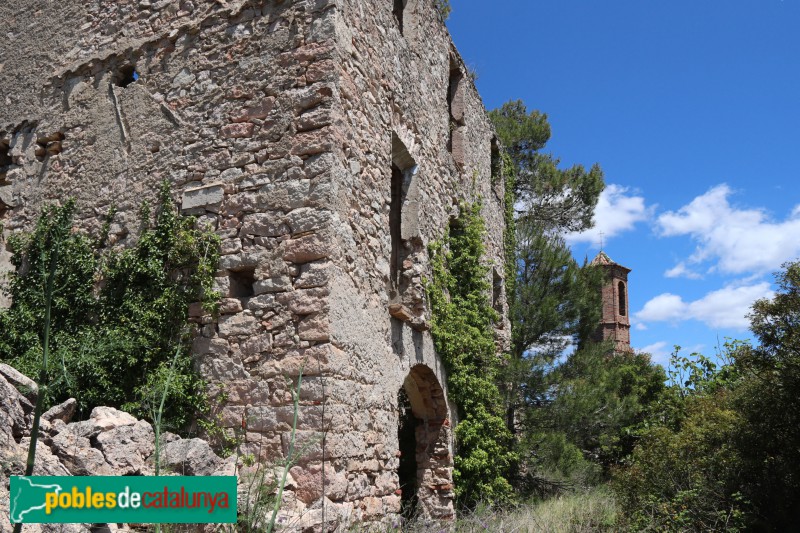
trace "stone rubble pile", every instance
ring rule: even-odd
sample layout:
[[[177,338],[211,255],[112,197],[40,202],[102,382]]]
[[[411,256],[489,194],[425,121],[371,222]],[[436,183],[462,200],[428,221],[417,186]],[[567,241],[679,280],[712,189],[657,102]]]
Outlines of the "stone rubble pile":
[[[33,475],[64,476],[70,475],[93,476],[154,475],[155,434],[151,423],[110,407],[95,407],[86,421],[71,422],[78,404],[74,398],[43,412]],[[0,363],[0,497],[0,533],[12,532],[9,517],[9,476],[24,474],[34,410],[38,389],[36,383],[10,366]],[[184,439],[166,432],[162,437],[161,462],[162,474],[209,476],[207,475],[234,475],[236,470],[235,457],[224,459],[217,456],[206,441],[198,438]],[[129,526],[112,524],[90,527],[79,524],[30,524],[23,527],[23,533],[46,532],[82,533],[92,531],[127,531]]]

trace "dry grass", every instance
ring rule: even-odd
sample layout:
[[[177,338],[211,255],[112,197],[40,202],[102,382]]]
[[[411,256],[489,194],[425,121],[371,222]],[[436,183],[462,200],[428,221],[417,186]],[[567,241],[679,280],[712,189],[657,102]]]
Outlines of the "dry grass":
[[[617,506],[612,494],[607,490],[600,488],[591,491],[567,494],[540,502],[532,502],[507,511],[497,511],[490,508],[480,508],[468,515],[461,515],[452,529],[439,525],[411,522],[401,529],[405,532],[435,533],[453,531],[459,533],[486,531],[502,533],[581,533],[615,531],[617,519]]]

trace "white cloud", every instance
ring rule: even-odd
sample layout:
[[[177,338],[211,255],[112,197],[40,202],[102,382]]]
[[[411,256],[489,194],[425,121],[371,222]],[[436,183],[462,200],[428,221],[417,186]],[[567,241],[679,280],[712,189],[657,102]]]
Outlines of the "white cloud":
[[[757,273],[761,274],[778,269],[782,263],[795,259],[800,255],[800,241],[797,237],[800,232],[800,205],[796,206],[784,221],[773,221],[763,209],[740,209],[730,204],[729,197],[733,192],[727,185],[723,184],[713,188],[676,211],[663,213],[658,217],[657,226],[662,236],[689,236],[698,244],[695,252],[687,259],[666,272],[667,277],[685,276],[690,277],[698,275],[686,265],[696,264],[707,261],[714,263],[711,268],[727,274]]]
[[[669,278],[684,277],[691,279],[700,279],[702,276],[698,273],[690,269],[686,266],[685,262],[681,261],[676,266],[672,268],[667,270],[664,275]]]
[[[608,184],[600,196],[594,214],[594,227],[584,232],[566,234],[566,241],[571,244],[582,242],[599,244],[601,231],[603,234],[603,239],[607,240],[626,231],[632,230],[636,223],[649,219],[652,209],[646,206],[644,198],[633,194],[629,194],[629,189],[615,184]]]
[[[766,281],[752,285],[730,286],[709,293],[697,300],[686,303],[680,296],[668,293],[664,293],[653,298],[647,302],[641,310],[634,314],[635,320],[643,322],[671,322],[675,323],[692,319],[700,321],[713,328],[730,328],[743,330],[748,328],[749,323],[746,317],[753,302],[760,298],[771,297],[775,295]]]
[[[686,305],[683,301],[680,296],[668,293],[664,293],[653,298],[646,303],[641,311],[634,314],[634,318],[639,322],[678,321],[685,312]]]
[[[635,350],[638,352],[647,353],[651,355],[651,360],[653,363],[660,364],[667,367],[671,353],[671,351],[667,350],[667,343],[663,341],[659,341]]]

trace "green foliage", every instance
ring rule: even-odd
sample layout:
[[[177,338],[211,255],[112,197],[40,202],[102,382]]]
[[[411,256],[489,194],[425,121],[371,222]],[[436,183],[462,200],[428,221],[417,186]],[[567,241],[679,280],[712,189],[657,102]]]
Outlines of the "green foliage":
[[[185,426],[197,410],[205,407],[204,384],[194,370],[186,342],[188,305],[198,300],[210,306],[218,298],[210,289],[218,257],[218,238],[210,231],[195,229],[193,219],[181,217],[172,202],[166,181],[161,188],[154,223],[149,220],[150,210],[146,205],[142,210],[142,230],[135,246],[121,250],[105,250],[103,239],[93,240],[77,231],[65,232],[58,244],[60,255],[56,271],[52,311],[52,350],[55,363],[59,369],[48,391],[48,401],[57,402],[75,396],[84,411],[100,404],[125,409],[140,417],[149,417],[158,391],[163,391],[176,350],[181,351],[173,367],[165,423],[174,427]],[[34,372],[41,348],[38,332],[42,331],[43,317],[42,265],[49,259],[45,236],[56,227],[71,227],[76,205],[69,200],[61,207],[46,207],[32,234],[9,238],[15,270],[7,286],[13,302],[10,308],[0,312],[0,358],[26,373]]]
[[[603,173],[598,165],[594,165],[588,172],[580,164],[567,169],[558,169],[559,160],[551,154],[540,153],[551,136],[547,115],[536,111],[528,112],[523,102],[518,100],[505,103],[502,107],[491,111],[490,115],[500,139],[516,167],[516,178],[515,191],[517,199],[525,206],[520,218],[546,230],[567,231],[580,231],[591,227],[593,212],[604,186]]]
[[[522,392],[525,396],[527,408],[520,413],[520,454],[525,458],[526,474],[517,479],[518,490],[544,497],[570,489],[590,487],[608,479],[611,469],[620,464],[636,444],[649,414],[664,390],[665,373],[661,367],[651,365],[647,354],[611,354],[606,344],[590,344],[571,354],[565,362],[531,379],[533,383],[523,383]]]
[[[571,250],[562,237],[525,224],[519,224],[518,229],[516,292],[510,311],[513,326],[512,340],[513,344],[512,353],[518,359],[525,357],[527,352],[535,348],[537,353],[545,354],[551,358],[561,353],[569,340],[583,342],[599,321],[600,299],[600,289],[603,274],[601,270],[588,265],[580,268],[573,258]],[[583,323],[591,323],[590,331],[580,328]]]
[[[447,20],[451,12],[452,8],[450,4],[450,0],[435,0],[434,4],[437,10],[441,16],[443,20]]]
[[[488,299],[491,291],[487,268],[483,263],[485,228],[480,214],[481,204],[477,203],[470,206],[464,205],[460,216],[453,221],[444,243],[433,244],[430,248],[434,277],[426,286],[432,310],[432,333],[437,351],[447,367],[449,396],[457,407],[459,418],[455,431],[457,446],[454,475],[458,500],[465,505],[471,505],[483,499],[489,499],[499,503],[511,500],[512,490],[507,480],[516,458],[511,449],[512,439],[501,415],[501,398],[496,382],[501,359],[497,354],[492,325],[498,318]]]
[[[504,266],[506,298],[509,306],[513,303],[516,290],[517,264],[517,242],[515,212],[516,193],[515,195],[516,172],[513,161],[507,152],[503,151],[497,164],[500,168],[499,172],[504,179],[504,241],[505,259]]]
[[[755,347],[739,342],[727,342],[717,357],[722,364],[697,354],[687,358],[674,353],[670,371],[671,386],[648,421],[648,427],[627,468],[619,471],[616,484],[626,518],[634,528],[682,531],[724,531],[733,530],[782,531],[793,530],[800,519],[800,355],[797,330],[800,320],[800,263],[790,263],[777,276],[778,291],[773,298],[756,301],[750,316],[752,329],[761,344]]]
[[[734,443],[741,421],[739,414],[731,407],[729,395],[721,392],[713,395],[700,394],[686,398],[685,413],[676,432],[665,426],[656,426],[645,433],[642,444],[635,450],[628,468],[620,471],[615,482],[621,505],[631,527],[636,530],[679,531],[739,531],[745,528],[747,504],[739,490],[743,481],[741,474],[741,458]]]
[[[564,432],[568,439],[582,450],[586,456],[607,469],[618,464],[632,451],[647,416],[664,391],[665,372],[661,367],[652,365],[648,354],[621,353],[609,354],[606,345],[599,344],[576,351],[551,376],[553,400],[544,416],[555,427]]]

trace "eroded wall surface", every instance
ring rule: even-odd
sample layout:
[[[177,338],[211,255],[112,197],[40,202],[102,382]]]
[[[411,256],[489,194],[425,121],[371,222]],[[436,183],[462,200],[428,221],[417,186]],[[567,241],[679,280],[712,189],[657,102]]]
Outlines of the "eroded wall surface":
[[[26,1],[0,6],[0,19],[10,22],[0,45],[0,216],[6,233],[29,228],[44,203],[76,197],[81,229],[96,233],[112,203],[119,211],[111,230],[112,244],[121,246],[135,238],[139,202],[154,198],[160,181],[169,180],[184,211],[213,227],[222,239],[222,256],[216,281],[224,296],[219,317],[206,316],[196,305],[189,312],[201,328],[192,348],[219,404],[219,423],[230,429],[247,426],[240,452],[266,464],[288,454],[293,411],[290,388],[303,370],[297,445],[303,452],[285,492],[281,521],[299,528],[330,528],[341,523],[391,521],[401,510],[398,433],[400,388],[409,395],[416,425],[419,511],[434,519],[453,517],[452,428],[456,415],[446,401],[446,372],[434,351],[422,281],[430,275],[427,245],[442,238],[461,201],[481,201],[487,228],[487,258],[495,284],[502,284],[503,178],[492,171],[494,134],[476,90],[431,0],[408,0],[402,14],[402,32],[392,3],[360,0],[244,1],[127,1],[60,3]],[[509,341],[503,290],[487,295],[504,317],[497,325],[499,350]],[[8,268],[8,257],[0,243],[0,269]]]

